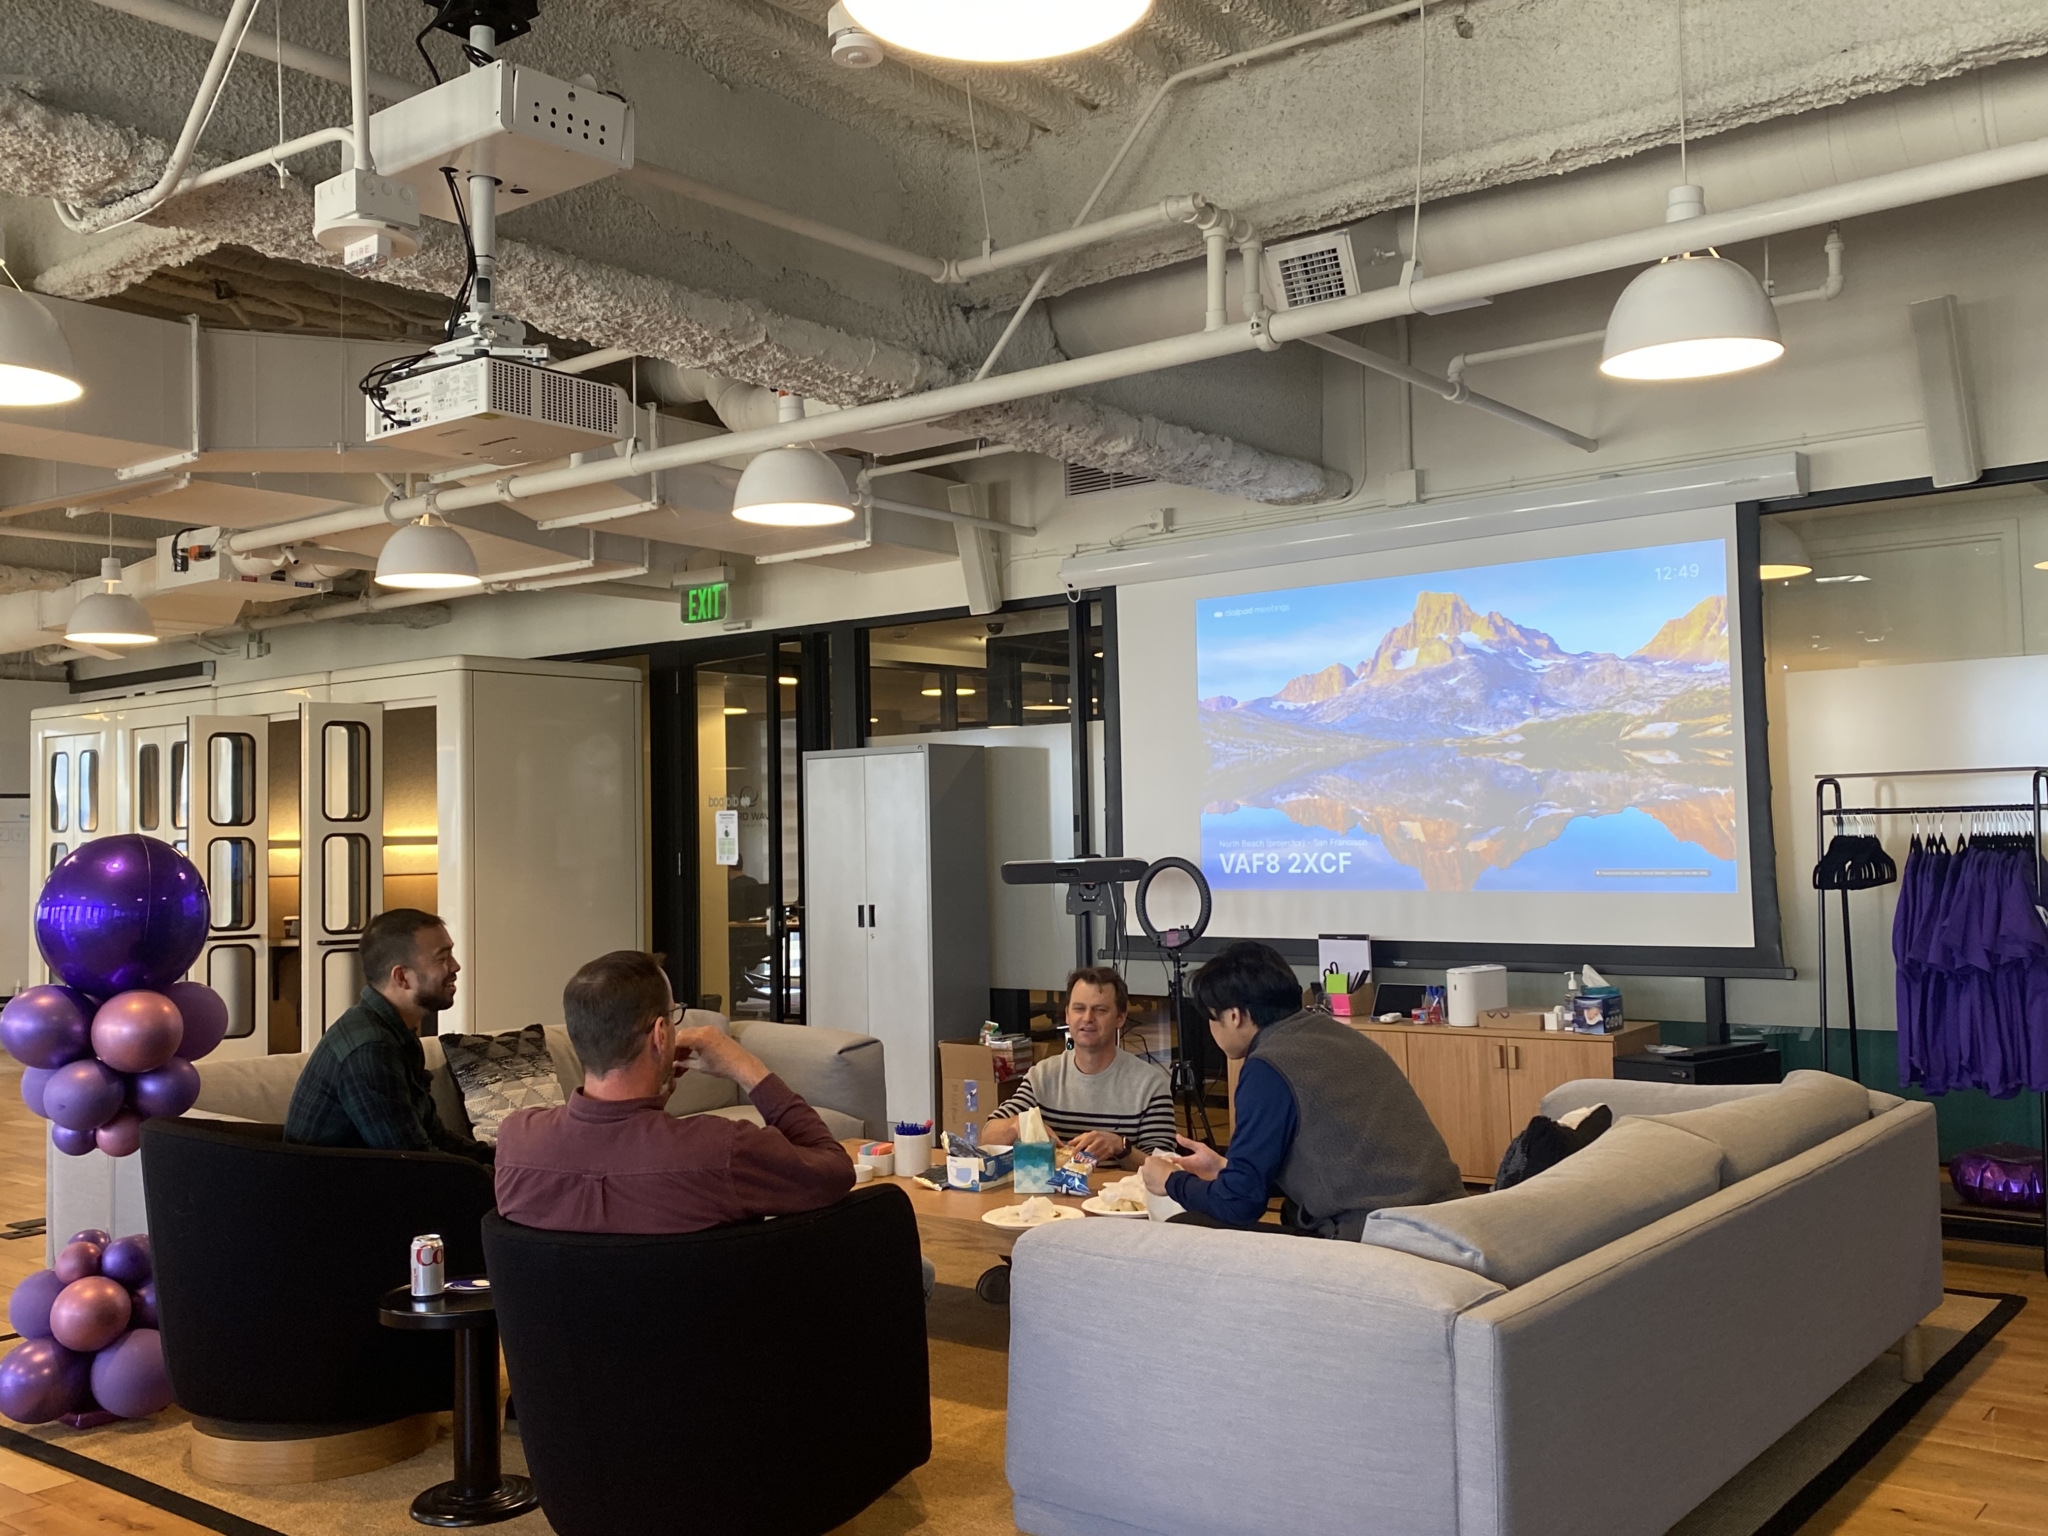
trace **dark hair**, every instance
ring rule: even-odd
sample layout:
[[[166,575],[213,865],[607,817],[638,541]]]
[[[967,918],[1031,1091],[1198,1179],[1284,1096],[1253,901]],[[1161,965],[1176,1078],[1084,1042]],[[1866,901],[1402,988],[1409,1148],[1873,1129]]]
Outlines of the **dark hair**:
[[[417,909],[400,907],[387,910],[372,918],[364,930],[358,950],[365,980],[371,987],[382,987],[395,967],[415,965],[419,957],[418,934],[423,931],[447,926],[439,916]]]
[[[570,980],[563,993],[563,1010],[569,1037],[586,1072],[601,1077],[630,1064],[642,1047],[653,1019],[669,1005],[670,991],[664,972],[652,956],[641,951],[614,951],[585,964]]]
[[[1245,1010],[1260,1029],[1302,1011],[1303,986],[1286,961],[1274,949],[1255,941],[1243,940],[1233,943],[1197,970],[1191,980],[1191,995],[1196,1006],[1209,1018],[1216,1018],[1230,1008]]]
[[[1070,999],[1077,983],[1112,988],[1118,1013],[1128,1012],[1129,996],[1126,982],[1119,972],[1110,966],[1087,966],[1073,970],[1067,980],[1066,991]]]

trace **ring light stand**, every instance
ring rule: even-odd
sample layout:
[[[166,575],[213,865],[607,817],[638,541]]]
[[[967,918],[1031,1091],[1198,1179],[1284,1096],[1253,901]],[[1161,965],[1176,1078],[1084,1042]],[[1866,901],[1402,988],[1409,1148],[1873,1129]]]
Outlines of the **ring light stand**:
[[[1170,1079],[1173,1096],[1182,1109],[1191,1135],[1199,1122],[1201,1141],[1213,1147],[1214,1137],[1206,1108],[1205,1087],[1196,1064],[1182,1043],[1183,1022],[1185,951],[1205,933],[1212,914],[1211,888],[1198,865],[1181,857],[1167,857],[1150,864],[1139,881],[1135,901],[1138,920],[1149,939],[1166,954],[1170,965],[1169,1010],[1173,1028]],[[1200,898],[1199,913],[1192,924],[1162,929],[1155,924],[1149,912],[1149,896],[1156,877],[1169,870],[1184,874],[1194,882]]]

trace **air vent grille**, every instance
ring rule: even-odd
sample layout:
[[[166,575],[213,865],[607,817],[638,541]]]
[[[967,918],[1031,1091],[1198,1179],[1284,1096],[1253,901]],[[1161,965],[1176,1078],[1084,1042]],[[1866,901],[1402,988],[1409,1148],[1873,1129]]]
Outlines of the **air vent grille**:
[[[616,389],[573,375],[544,371],[538,374],[541,395],[539,418],[553,424],[574,426],[614,436],[618,435],[619,425],[618,407],[620,396]]]
[[[1065,496],[1073,498],[1155,483],[1155,477],[1105,470],[1068,462],[1065,466]]]
[[[533,371],[525,367],[493,360],[490,372],[489,388],[490,396],[488,409],[494,412],[527,416],[532,416],[532,385]]]
[[[1347,296],[1347,286],[1340,254],[1333,247],[1307,252],[1279,261],[1282,288],[1287,308],[1297,308]]]

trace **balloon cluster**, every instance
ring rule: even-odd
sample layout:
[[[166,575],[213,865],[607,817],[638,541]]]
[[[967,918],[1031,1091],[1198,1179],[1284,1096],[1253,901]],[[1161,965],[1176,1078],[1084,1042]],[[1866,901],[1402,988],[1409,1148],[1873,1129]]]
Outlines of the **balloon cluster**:
[[[136,1152],[145,1119],[183,1114],[197,1100],[200,1080],[194,1063],[221,1042],[230,1021],[225,1003],[210,987],[178,980],[203,949],[210,917],[204,881],[190,861],[164,842],[138,835],[119,835],[86,842],[55,866],[37,902],[35,926],[39,948],[62,983],[25,988],[0,1011],[0,1046],[24,1065],[21,1095],[32,1112],[52,1122],[51,1144],[74,1157],[95,1148],[119,1158]]]
[[[0,1361],[0,1414],[26,1425],[61,1419],[75,1427],[89,1427],[119,1418],[143,1418],[164,1408],[173,1400],[158,1332],[150,1240],[143,1234],[112,1239],[104,1230],[77,1232],[59,1252],[52,1268],[35,1272],[14,1289],[7,1308],[10,1324],[24,1339]]]

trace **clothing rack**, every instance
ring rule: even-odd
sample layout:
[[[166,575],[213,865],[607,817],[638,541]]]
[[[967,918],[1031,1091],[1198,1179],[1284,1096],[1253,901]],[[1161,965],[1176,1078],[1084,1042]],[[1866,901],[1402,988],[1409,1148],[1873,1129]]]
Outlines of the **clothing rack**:
[[[1815,802],[1816,858],[1827,846],[1827,822],[1832,818],[1838,833],[1847,819],[2030,813],[2034,843],[2033,870],[2036,906],[2048,913],[2048,901],[2044,901],[2043,821],[2048,821],[2048,766],[2023,765],[1997,767],[1816,774]],[[1980,777],[2029,774],[2030,801],[1900,806],[1845,806],[1841,780]],[[1822,1070],[1829,1070],[1828,1035],[1828,958],[1826,912],[1826,890],[1816,892],[1819,905],[1819,1017]],[[1843,936],[1846,993],[1852,1008],[1849,1042],[1852,1079],[1861,1082],[1853,1017],[1854,982],[1845,897]],[[2039,1097],[2041,1147],[2048,1158],[2048,1092]],[[2043,1210],[2043,1269],[2048,1273],[2048,1209]]]

